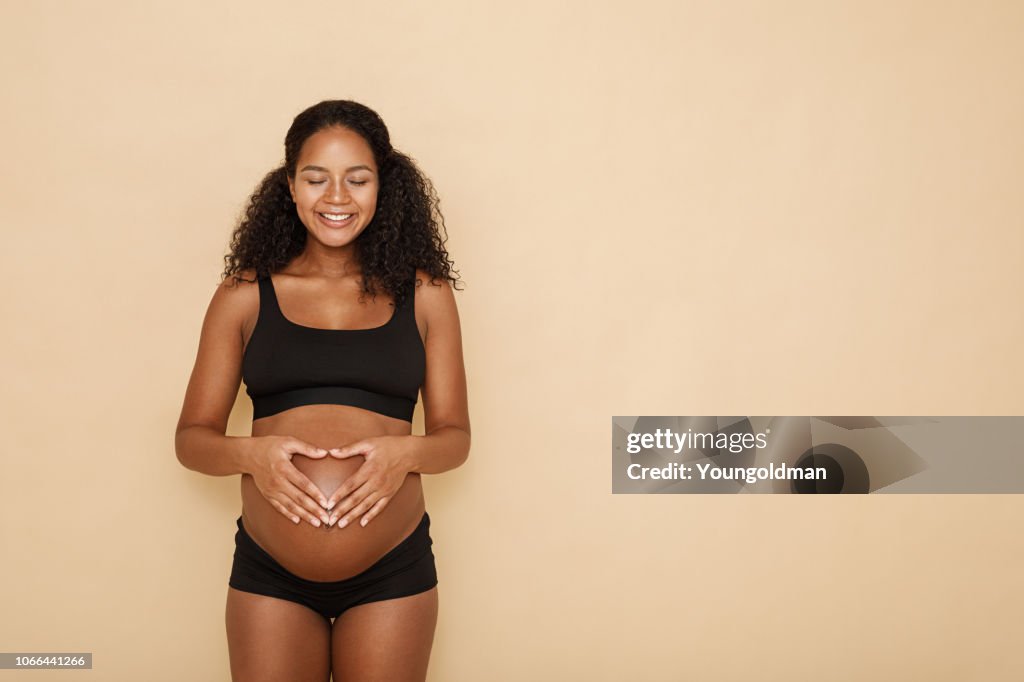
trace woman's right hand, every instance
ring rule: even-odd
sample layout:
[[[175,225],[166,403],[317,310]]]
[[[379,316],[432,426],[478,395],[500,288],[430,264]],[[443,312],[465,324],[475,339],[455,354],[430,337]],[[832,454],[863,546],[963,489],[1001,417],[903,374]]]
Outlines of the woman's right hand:
[[[284,436],[261,436],[252,438],[255,444],[250,459],[249,472],[261,494],[281,513],[296,524],[302,517],[317,528],[328,523],[328,515],[323,506],[328,502],[321,490],[292,464],[292,456],[297,454],[316,459],[324,458],[328,454],[327,450],[313,446],[297,438]]]

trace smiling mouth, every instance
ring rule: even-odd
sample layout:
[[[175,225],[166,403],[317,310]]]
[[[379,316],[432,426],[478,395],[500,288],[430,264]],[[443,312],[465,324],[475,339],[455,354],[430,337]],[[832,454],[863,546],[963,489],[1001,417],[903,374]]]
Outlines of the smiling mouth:
[[[326,213],[318,212],[317,214],[323,222],[333,226],[338,226],[347,224],[356,215],[353,213]]]

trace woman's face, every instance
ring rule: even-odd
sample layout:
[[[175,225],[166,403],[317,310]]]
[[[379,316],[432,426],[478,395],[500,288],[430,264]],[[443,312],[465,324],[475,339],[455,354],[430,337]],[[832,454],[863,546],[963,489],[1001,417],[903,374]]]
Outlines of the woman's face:
[[[300,219],[314,237],[326,246],[342,246],[352,243],[371,221],[375,212],[379,186],[378,170],[370,147],[360,135],[347,128],[334,126],[320,130],[306,140],[299,155],[294,179],[289,178],[289,188]]]

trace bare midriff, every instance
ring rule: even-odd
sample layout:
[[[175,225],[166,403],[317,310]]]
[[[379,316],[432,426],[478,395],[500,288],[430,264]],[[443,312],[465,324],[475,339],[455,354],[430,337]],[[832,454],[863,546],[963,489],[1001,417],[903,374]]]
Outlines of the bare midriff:
[[[365,511],[351,520],[345,528],[322,526],[315,527],[303,518],[297,524],[277,510],[259,491],[251,475],[241,475],[242,517],[244,527],[253,540],[285,568],[301,578],[317,581],[336,581],[351,577],[365,570],[413,532],[426,510],[419,474],[407,474],[404,483],[383,509],[364,527],[358,522]],[[339,405],[305,405],[255,420],[252,426],[252,436],[282,435],[298,438],[314,446],[328,450],[372,436],[411,434],[411,423],[359,408]],[[295,453],[291,462],[328,497],[347,479],[355,473],[365,460],[361,454],[338,460],[329,454],[320,460]]]

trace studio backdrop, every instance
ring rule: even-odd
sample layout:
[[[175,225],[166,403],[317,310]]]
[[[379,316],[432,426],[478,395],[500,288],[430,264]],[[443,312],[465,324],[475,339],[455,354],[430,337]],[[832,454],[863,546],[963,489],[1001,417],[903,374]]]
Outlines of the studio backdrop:
[[[240,502],[238,476],[215,478],[184,469],[175,457],[173,437],[207,305],[220,279],[230,234],[250,191],[283,157],[283,135],[295,114],[322,99],[354,99],[374,108],[439,190],[451,253],[465,286],[457,293],[469,386],[472,450],[465,466],[424,480],[439,578],[440,613],[429,677],[434,682],[549,680],[1019,680],[1024,674],[1020,659],[1024,502],[1019,495],[711,495],[614,494],[612,477],[613,417],[707,415],[1024,415],[1024,224],[1023,4],[1012,2],[457,2],[406,3],[134,2],[7,2],[0,12],[4,280],[0,299],[2,378],[0,651],[93,653],[90,671],[33,671],[32,680],[228,680],[224,604]],[[242,385],[227,433],[248,436],[252,407]]]

